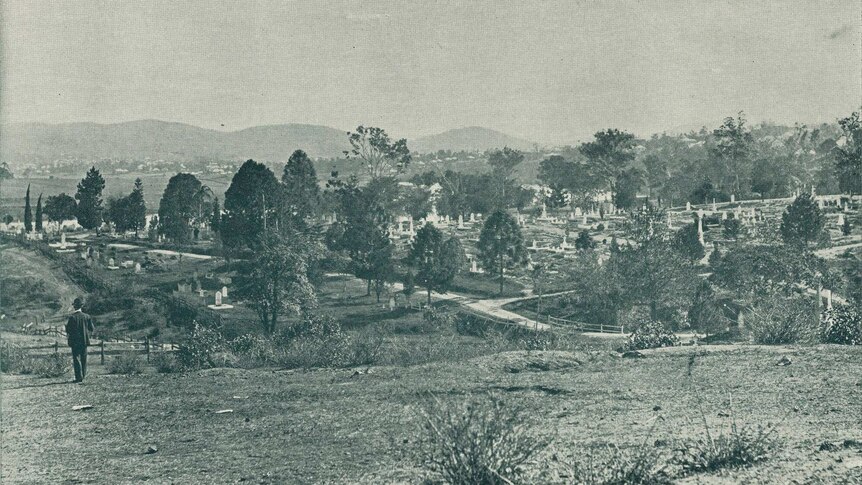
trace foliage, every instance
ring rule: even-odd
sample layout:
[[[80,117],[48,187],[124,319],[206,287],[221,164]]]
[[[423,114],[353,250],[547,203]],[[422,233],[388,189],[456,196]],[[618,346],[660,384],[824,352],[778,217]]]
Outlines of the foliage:
[[[284,188],[284,197],[283,208],[287,213],[285,218],[294,218],[304,219],[315,215],[320,204],[320,191],[316,172],[312,162],[306,153],[301,150],[296,150],[291,155],[284,168],[281,180]]]
[[[360,160],[367,175],[372,179],[388,177],[402,173],[410,163],[411,155],[405,138],[393,142],[385,130],[375,127],[366,127],[359,125],[355,132],[348,132],[348,140],[351,146],[350,151],[345,151],[345,155],[349,158],[356,158]]]
[[[584,229],[579,234],[574,243],[575,248],[579,250],[588,250],[596,248],[596,242],[592,238],[588,230]]]
[[[673,244],[677,252],[693,262],[700,261],[705,255],[705,249],[698,236],[698,230],[697,223],[690,223],[677,230],[674,237]]]
[[[65,375],[70,371],[69,358],[67,355],[58,352],[49,354],[45,356],[34,357],[32,365],[32,373],[42,378],[57,378]]]
[[[841,227],[842,235],[846,236],[850,236],[852,231],[852,227],[851,225],[850,218],[849,217],[845,217],[844,221]]]
[[[198,208],[195,197],[202,184],[194,175],[187,173],[179,173],[170,178],[161,199],[158,213],[159,221],[158,226],[160,233],[176,242],[185,243],[191,241],[191,225],[197,213]]]
[[[506,267],[511,268],[526,261],[527,253],[520,227],[512,216],[501,210],[497,210],[487,218],[481,231],[477,245],[480,260],[484,268],[498,273],[500,278],[500,293],[503,293],[503,274]]]
[[[405,296],[409,301],[411,297],[415,292],[415,277],[412,271],[406,271],[403,281],[403,292]]]
[[[717,244],[714,243],[713,250],[710,254],[708,260],[709,265],[713,270],[719,266],[721,262],[722,254]]]
[[[28,351],[18,345],[6,341],[0,342],[0,372],[7,373],[11,373],[28,374],[32,373],[32,358],[28,353]]]
[[[825,225],[825,218],[809,193],[801,193],[793,202],[782,215],[781,234],[786,243],[805,247],[811,242],[817,240]]]
[[[159,374],[169,374],[178,372],[180,368],[177,357],[170,352],[155,352],[151,358],[151,363]]]
[[[722,222],[723,230],[723,234],[725,238],[732,239],[736,239],[739,237],[742,227],[741,221],[739,219],[732,217],[726,219]]]
[[[810,253],[801,253],[788,246],[778,245],[737,245],[729,248],[714,269],[711,280],[721,286],[741,296],[751,294],[763,295],[778,291],[789,292],[798,284],[813,284],[814,277],[820,262]]]
[[[137,238],[139,230],[143,229],[146,225],[146,208],[143,191],[143,185],[141,179],[137,178],[132,192],[127,196],[109,199],[107,209],[106,220],[114,224],[114,229],[118,232],[125,232],[133,229]]]
[[[723,431],[716,436],[711,433],[705,418],[703,419],[705,431],[704,436],[697,439],[684,442],[673,461],[677,465],[681,467],[683,474],[704,473],[720,470],[744,467],[767,460],[776,449],[779,443],[775,435],[776,427],[772,426],[754,428],[746,426],[738,426],[732,409],[730,409],[731,421],[729,431]]]
[[[565,483],[593,485],[659,485],[673,483],[662,453],[659,449],[645,441],[632,448],[624,449],[612,444],[596,450],[581,453],[570,462],[563,464],[563,474],[566,479]]]
[[[777,345],[801,343],[811,343],[816,341],[819,326],[818,319],[812,299],[801,297],[785,297],[779,294],[774,294],[761,299],[746,315],[745,322],[753,342],[766,345]]]
[[[124,352],[110,359],[108,367],[108,371],[110,374],[131,375],[141,374],[143,370],[143,364],[140,357],[135,352]]]
[[[77,191],[75,197],[77,201],[77,215],[78,223],[86,229],[98,229],[102,223],[102,192],[105,186],[105,182],[99,171],[93,166],[77,186]]]
[[[264,234],[257,250],[251,259],[241,264],[238,274],[239,286],[237,292],[239,298],[246,300],[248,304],[257,314],[263,330],[268,335],[272,335],[276,328],[279,316],[285,313],[299,314],[304,311],[316,307],[317,302],[315,289],[309,277],[309,271],[313,262],[320,258],[322,248],[314,235],[307,232],[298,232],[288,235],[283,235],[273,231]]]
[[[719,333],[728,327],[732,322],[729,320],[724,307],[717,295],[716,289],[707,281],[703,281],[699,286],[687,315],[690,326],[695,329],[702,331],[713,333]]]
[[[491,152],[488,157],[488,163],[491,168],[492,179],[495,189],[492,207],[497,208],[505,208],[513,205],[516,194],[516,184],[512,181],[512,176],[516,167],[523,162],[524,156],[522,152],[505,146],[502,150],[496,150]]]
[[[850,345],[862,345],[862,313],[859,312],[858,306],[848,305],[836,305],[831,309],[824,312],[821,324],[821,342],[828,343]]]
[[[43,217],[42,198],[42,194],[40,193],[37,200],[37,204],[35,214],[35,230],[38,232],[42,232],[43,228]]]
[[[638,350],[674,346],[679,345],[679,338],[672,332],[668,330],[663,323],[651,320],[645,320],[640,323],[632,334],[628,338],[623,347],[626,350]]]
[[[615,129],[609,129],[598,132],[594,135],[595,141],[583,143],[579,148],[580,152],[587,158],[592,172],[599,178],[604,181],[604,185],[610,189],[616,203],[616,195],[618,191],[618,181],[635,157],[633,149],[635,141],[634,135]]]
[[[644,180],[644,175],[642,171],[633,167],[626,170],[620,174],[617,182],[614,202],[616,206],[621,209],[631,209],[635,207],[637,203],[637,194]]]
[[[844,146],[835,146],[834,153],[836,174],[839,181],[840,191],[857,194],[862,193],[862,118],[860,118],[860,111],[856,111],[849,116],[838,121],[845,140]]]
[[[225,338],[216,330],[194,322],[194,327],[186,342],[180,345],[179,349],[176,353],[177,357],[177,361],[182,368],[187,369],[197,369],[215,367],[218,363],[216,357],[219,352],[223,352],[227,345]]]
[[[28,185],[25,197],[24,218],[24,226],[25,232],[30,233],[33,229],[33,217],[30,200],[30,183]]]
[[[284,194],[282,186],[267,166],[250,159],[244,163],[233,177],[230,185],[225,194],[224,209],[220,224],[220,234],[222,242],[229,253],[237,254],[248,249],[254,250],[262,239],[262,234],[271,228],[288,229],[279,220]]]
[[[713,131],[715,142],[710,151],[713,159],[721,164],[725,178],[722,185],[735,194],[740,194],[741,180],[745,180],[750,172],[751,154],[753,139],[751,132],[747,129],[744,115],[741,111],[734,120],[733,116],[726,118],[721,126]]]
[[[463,485],[474,484],[504,484],[516,482],[526,474],[526,465],[547,446],[546,441],[529,436],[524,421],[524,412],[519,408],[505,405],[502,400],[493,395],[472,398],[469,402],[441,402],[436,400],[423,411],[424,421],[427,437],[423,444],[424,461],[433,473],[443,479],[446,483]]]
[[[419,284],[426,287],[429,305],[432,291],[445,293],[454,279],[460,271],[463,261],[463,251],[457,238],[444,239],[443,233],[431,223],[426,223],[417,233],[407,258],[409,263],[418,270],[416,277]]]

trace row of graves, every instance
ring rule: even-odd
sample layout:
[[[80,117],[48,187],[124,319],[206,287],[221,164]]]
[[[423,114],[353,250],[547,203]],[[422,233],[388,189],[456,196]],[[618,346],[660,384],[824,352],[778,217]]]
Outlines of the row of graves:
[[[227,276],[220,276],[216,277],[213,273],[208,273],[202,278],[196,270],[191,279],[184,281],[178,283],[174,294],[188,299],[195,300],[200,304],[214,310],[218,311],[229,310],[235,308],[234,303],[230,296],[228,285],[232,283],[232,278]]]

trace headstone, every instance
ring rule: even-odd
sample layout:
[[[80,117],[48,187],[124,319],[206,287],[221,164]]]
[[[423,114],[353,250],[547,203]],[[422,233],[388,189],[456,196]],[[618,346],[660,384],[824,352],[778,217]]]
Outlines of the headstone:
[[[838,215],[837,225],[839,228],[843,227],[843,226],[845,223],[844,215],[840,213]]]
[[[80,253],[81,259],[86,260],[88,259],[88,256],[86,251],[83,251]]]
[[[712,211],[715,212],[717,211],[717,207],[716,200],[717,199],[713,198],[712,207]]]
[[[409,221],[409,234],[412,235],[414,234],[414,227],[412,217]]]
[[[534,238],[534,240],[532,240],[532,246],[530,246],[534,249],[535,249],[539,246],[537,246],[537,242]]]
[[[574,212],[575,216],[581,216],[582,212],[581,208],[580,207],[576,207]]]
[[[115,267],[115,262],[114,258],[110,258],[108,263],[109,267]]]
[[[735,195],[733,194],[731,194],[730,198],[731,198],[730,202],[733,203],[735,203]]]
[[[471,223],[475,222],[475,213],[470,213],[470,219],[469,219]]]
[[[215,305],[218,306],[222,306],[222,296],[220,292],[218,291],[216,291],[215,296]]]
[[[458,219],[458,229],[464,229],[464,224],[463,215],[461,214],[459,214]]]
[[[395,309],[395,300],[394,296],[390,296],[389,301],[389,307],[390,311],[394,311]]]
[[[204,298],[205,298],[206,294],[205,290],[201,289],[198,289],[198,291],[199,297]]]
[[[727,215],[725,211],[722,211],[721,214],[721,220],[723,221],[727,220]]]
[[[471,263],[471,267],[470,272],[472,273],[476,273],[478,272],[477,261],[475,260],[474,259]]]
[[[138,274],[142,271],[140,263],[137,263],[136,261],[135,265],[134,270],[136,274]]]
[[[699,243],[703,246],[705,246],[705,243],[703,229],[702,221],[703,223],[702,211],[698,211],[698,239]]]
[[[673,229],[672,221],[672,217],[670,212],[667,212],[667,225],[669,229]]]
[[[227,286],[223,286],[221,292],[222,296],[226,298],[227,296],[228,298],[228,290]]]
[[[61,232],[61,247],[65,247],[66,245],[66,239],[64,231],[62,234]]]
[[[686,202],[686,211],[691,211],[691,206],[690,202]]]
[[[586,215],[583,215],[582,220],[582,225],[586,225],[588,224],[588,220]]]

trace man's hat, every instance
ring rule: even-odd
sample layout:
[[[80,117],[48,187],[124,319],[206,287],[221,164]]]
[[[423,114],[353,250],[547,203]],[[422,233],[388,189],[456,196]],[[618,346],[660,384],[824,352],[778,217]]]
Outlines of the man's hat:
[[[72,304],[73,308],[77,309],[81,309],[83,305],[83,299],[80,297],[76,297],[78,298],[75,298]]]

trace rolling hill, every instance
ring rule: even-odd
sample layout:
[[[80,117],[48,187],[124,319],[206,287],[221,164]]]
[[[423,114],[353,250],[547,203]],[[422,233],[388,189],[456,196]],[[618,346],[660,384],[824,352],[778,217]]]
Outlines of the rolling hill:
[[[486,128],[474,126],[449,130],[439,134],[422,137],[412,140],[408,144],[412,150],[422,153],[435,152],[439,150],[464,151],[483,151],[506,146],[522,150],[530,150],[534,149],[534,142],[510,136],[504,133]]]

